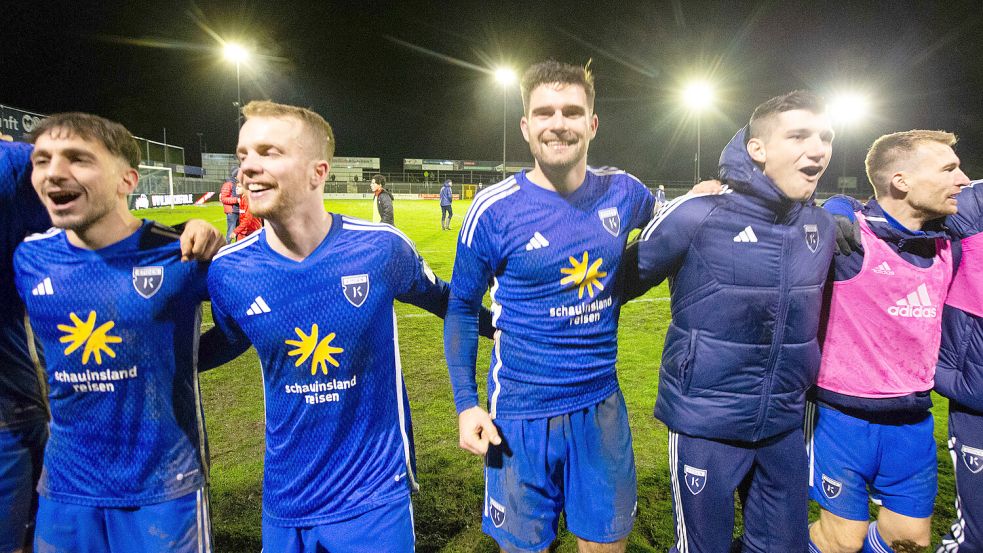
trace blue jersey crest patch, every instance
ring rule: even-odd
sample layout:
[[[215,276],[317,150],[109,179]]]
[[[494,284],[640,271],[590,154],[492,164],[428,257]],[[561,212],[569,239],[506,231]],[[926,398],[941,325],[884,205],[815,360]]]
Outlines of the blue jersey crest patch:
[[[599,210],[598,215],[604,228],[613,236],[617,237],[620,232],[620,216],[616,207],[612,207]]]
[[[345,298],[356,308],[361,307],[365,301],[369,292],[370,285],[368,273],[356,275],[342,276],[341,282]]]
[[[163,266],[148,266],[144,267],[133,267],[132,272],[132,280],[134,288],[139,295],[145,299],[149,299],[159,291],[162,285],[164,275]]]
[[[818,248],[819,240],[818,225],[812,224],[802,225],[805,233],[805,239],[807,246],[811,252],[815,253]]]
[[[707,470],[695,468],[688,465],[684,465],[684,479],[687,487],[693,495],[698,495],[705,487],[707,480]]]
[[[489,497],[489,515],[495,527],[499,528],[504,524],[506,512],[505,511],[505,507],[493,499]]]

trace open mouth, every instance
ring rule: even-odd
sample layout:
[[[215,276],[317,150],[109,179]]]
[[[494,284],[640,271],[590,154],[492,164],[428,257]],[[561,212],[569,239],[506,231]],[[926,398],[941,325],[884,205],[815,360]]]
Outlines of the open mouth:
[[[801,168],[800,172],[811,178],[816,176],[822,172],[823,168],[817,165],[815,166],[809,166]]]
[[[57,206],[62,206],[70,203],[81,196],[81,193],[76,191],[58,190],[56,191],[48,191],[47,197]]]

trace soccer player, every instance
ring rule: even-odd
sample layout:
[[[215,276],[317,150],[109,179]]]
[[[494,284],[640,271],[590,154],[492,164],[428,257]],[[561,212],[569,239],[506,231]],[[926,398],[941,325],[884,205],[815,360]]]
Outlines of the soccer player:
[[[983,387],[980,383],[983,378],[983,266],[983,252],[979,249],[983,236],[983,181],[976,181],[958,194],[958,213],[947,217],[946,223],[952,236],[960,239],[962,251],[959,269],[950,286],[942,316],[943,334],[935,378],[935,391],[949,398],[948,446],[954,466],[955,475],[957,519],[953,522],[950,532],[943,539],[937,553],[965,551],[983,551],[983,491],[980,480],[983,467]]]
[[[749,552],[806,551],[808,467],[802,429],[806,392],[813,383],[819,360],[817,332],[823,289],[834,247],[834,224],[831,216],[812,204],[814,190],[831,157],[833,131],[822,100],[810,92],[796,91],[768,100],[755,109],[748,126],[738,132],[721,154],[720,179],[729,189],[727,194],[687,195],[669,202],[629,248],[629,259],[636,258],[641,291],[670,278],[672,320],[667,330],[654,415],[669,427],[669,464],[676,529],[674,552],[727,552],[731,546],[734,520],[734,491],[740,492],[744,521],[743,550]]]
[[[440,191],[440,196],[439,200],[441,209],[441,224],[442,230],[450,230],[450,222],[453,215],[452,202],[453,204],[452,183],[451,179],[446,179],[443,184]]]
[[[822,507],[820,518],[810,529],[813,550],[829,553],[864,551],[920,550],[929,546],[931,517],[937,490],[936,448],[930,398],[941,339],[942,309],[959,255],[951,246],[942,223],[945,216],[955,214],[960,187],[969,182],[952,147],[957,142],[953,133],[915,130],[881,136],[873,143],[866,157],[867,174],[876,195],[857,214],[863,251],[834,257],[830,307],[824,330],[822,361],[816,389],[817,412],[807,415],[807,429],[812,435],[811,497]],[[869,524],[868,495],[882,505],[876,521]]]
[[[237,151],[252,212],[265,220],[265,228],[242,241],[224,248],[216,257],[208,274],[214,321],[228,336],[236,353],[249,341],[256,347],[262,366],[266,407],[266,448],[263,491],[263,550],[281,553],[327,551],[403,552],[414,549],[414,535],[410,492],[417,488],[409,406],[403,381],[393,301],[399,298],[443,317],[449,292],[447,284],[436,278],[405,235],[391,226],[328,213],[324,209],[322,191],[335,147],[333,132],[323,117],[307,109],[264,101],[246,104]],[[486,314],[486,335],[490,335],[490,314]]]
[[[597,132],[593,78],[588,69],[550,60],[530,67],[521,79],[524,113],[519,124],[536,163],[533,171],[519,173],[478,193],[463,222],[458,244],[445,329],[445,347],[459,420],[460,447],[485,458],[486,489],[482,528],[507,552],[546,550],[555,538],[559,514],[565,511],[567,527],[577,536],[580,551],[623,551],[635,518],[636,482],[632,445],[625,404],[616,376],[617,322],[622,302],[618,287],[619,265],[629,232],[651,219],[654,201],[650,192],[635,178],[618,169],[587,167],[588,145]],[[476,316],[489,284],[496,331],[488,381],[488,412],[479,406],[475,373],[477,346]]]
[[[32,183],[56,228],[30,237],[14,252],[15,285],[46,353],[51,421],[41,480],[35,544],[38,551],[210,551],[207,486],[208,464],[195,365],[201,301],[206,298],[205,263],[182,263],[182,246],[176,231],[131,216],[125,200],[137,185],[140,156],[136,142],[123,126],[90,114],[70,113],[50,116],[34,132]],[[214,230],[214,243],[222,239]]]
[[[44,399],[43,368],[39,348],[25,321],[23,305],[18,297],[13,278],[13,251],[26,235],[47,229],[51,225],[47,214],[31,185],[30,145],[0,141],[0,267],[0,359],[0,514],[0,553],[18,552],[28,544],[33,531],[37,498],[34,489],[40,475],[43,450],[47,435],[47,405]]]

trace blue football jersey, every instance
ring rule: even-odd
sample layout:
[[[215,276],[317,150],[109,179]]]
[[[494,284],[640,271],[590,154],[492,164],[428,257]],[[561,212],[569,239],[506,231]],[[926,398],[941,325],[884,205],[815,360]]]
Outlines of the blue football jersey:
[[[24,307],[15,289],[13,273],[13,255],[15,249],[28,234],[41,232],[50,226],[50,220],[31,184],[30,144],[0,142],[0,429],[46,420],[47,414],[41,374],[43,357],[37,343],[26,327]]]
[[[52,500],[94,506],[138,506],[170,500],[200,488],[206,480],[207,454],[196,367],[201,301],[207,298],[207,264],[181,261],[177,232],[146,220],[138,231],[120,242],[98,250],[80,249],[70,244],[64,231],[56,229],[27,238],[15,251],[15,280],[34,329],[46,350],[51,422],[39,492]]]
[[[613,168],[588,168],[584,184],[568,198],[530,183],[524,171],[478,193],[465,218],[458,243],[452,281],[452,296],[470,302],[479,301],[490,286],[493,322],[497,330],[488,378],[489,410],[492,417],[517,419],[555,416],[598,403],[616,390],[617,325],[621,303],[616,287],[621,259],[629,232],[651,220],[654,200],[647,188],[633,176]],[[462,391],[459,379],[452,378],[459,411],[464,397],[476,398],[476,388]]]
[[[309,526],[342,520],[403,497],[415,488],[415,464],[409,406],[402,374],[393,299],[400,299],[439,313],[446,309],[447,284],[435,277],[407,238],[392,226],[332,214],[331,229],[320,245],[303,261],[295,261],[278,254],[268,245],[266,229],[219,251],[208,274],[214,320],[235,344],[247,339],[258,351],[264,381],[266,418],[266,445],[263,496],[264,523],[286,527]]]

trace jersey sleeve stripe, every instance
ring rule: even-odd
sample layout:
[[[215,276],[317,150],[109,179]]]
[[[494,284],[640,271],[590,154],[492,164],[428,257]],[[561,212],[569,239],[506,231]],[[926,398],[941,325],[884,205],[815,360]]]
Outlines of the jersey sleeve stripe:
[[[211,260],[214,261],[225,255],[233,253],[249,246],[256,242],[261,234],[266,231],[262,230],[251,235],[244,240],[222,247]]]
[[[475,214],[487,201],[491,201],[497,194],[512,187],[516,182],[515,176],[512,176],[507,179],[488,188],[477,194],[472,204],[465,215],[464,222],[462,226],[462,237],[469,230],[475,218]]]
[[[34,241],[41,240],[53,237],[59,234],[63,230],[56,227],[53,227],[42,233],[38,233],[32,234],[24,238],[24,242],[29,242]]]
[[[358,224],[345,221],[341,227],[346,230],[363,231],[375,232],[379,231],[384,232],[389,232],[398,236],[416,251],[415,245],[412,240],[396,228],[386,224],[369,223],[367,222]]]
[[[478,221],[481,216],[490,206],[504,198],[518,191],[520,187],[513,182],[513,185],[505,189],[490,197],[479,205],[476,204],[472,206],[468,213],[469,221],[467,221],[461,233],[461,241],[470,248],[476,231]]]
[[[688,193],[676,198],[667,203],[661,208],[656,216],[643,230],[640,236],[640,241],[647,241],[658,226],[665,219],[676,209],[681,205],[691,199],[711,195],[703,193],[699,194]],[[727,194],[732,193],[731,189],[725,189],[719,194]]]

